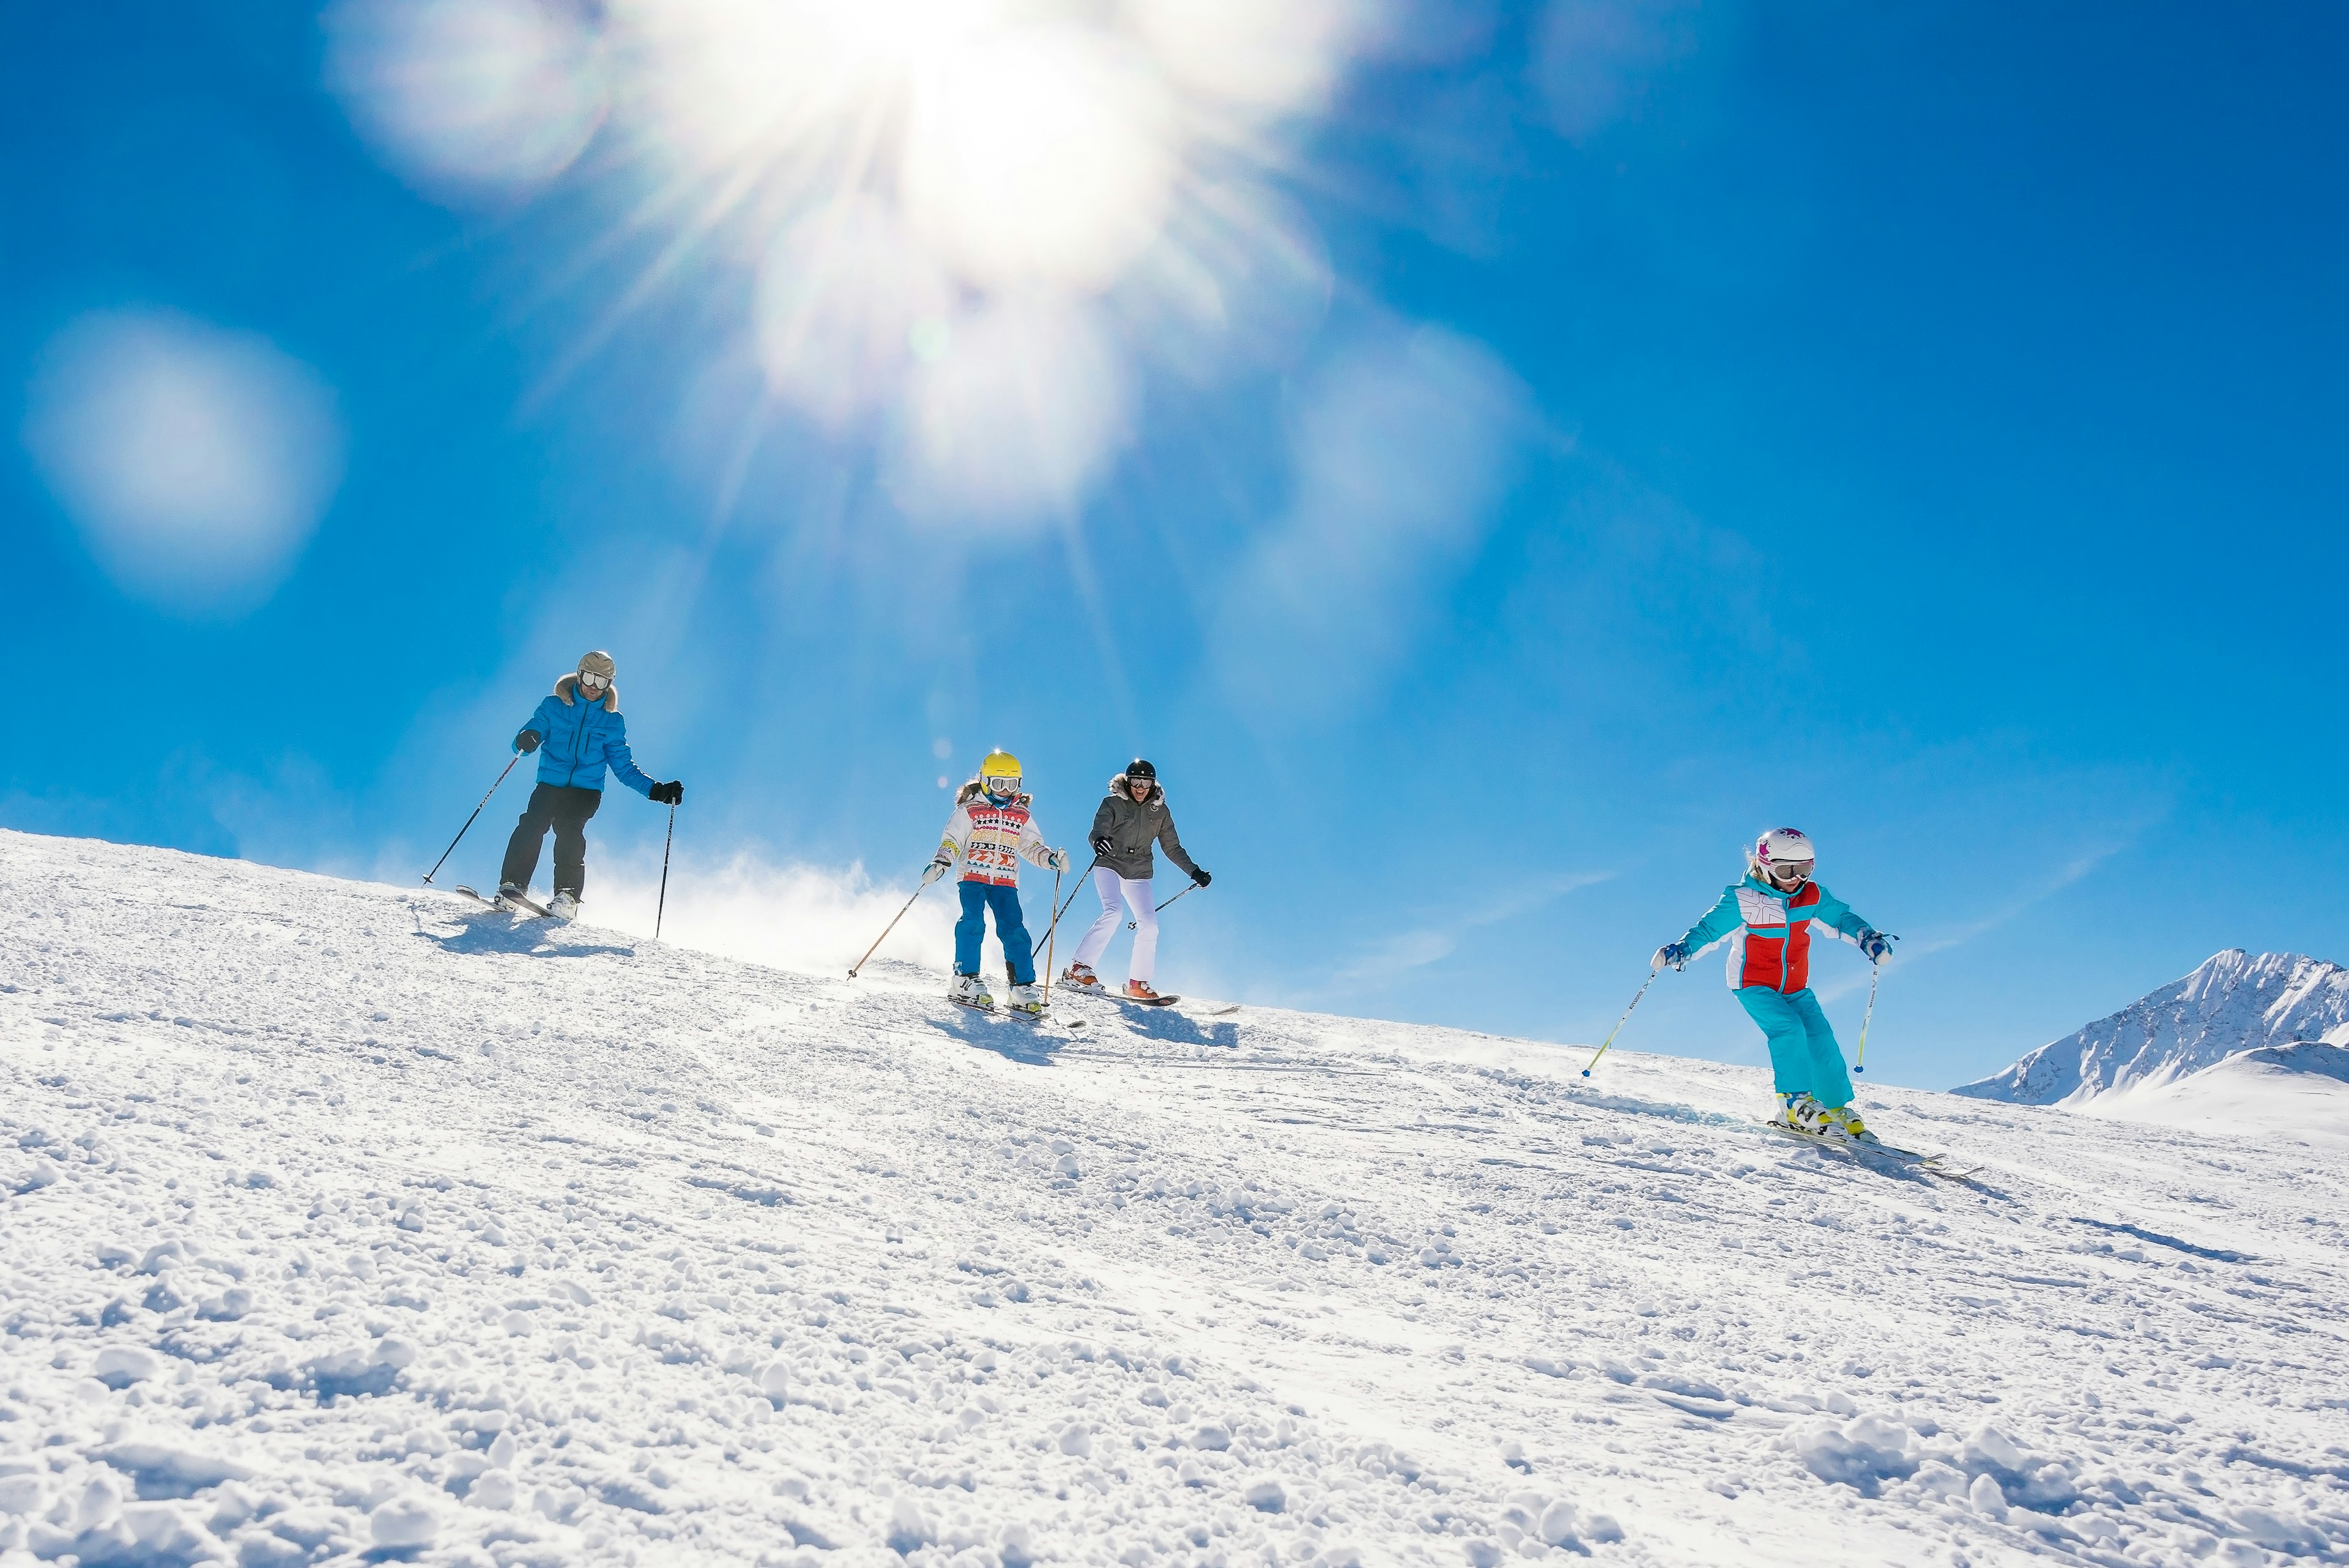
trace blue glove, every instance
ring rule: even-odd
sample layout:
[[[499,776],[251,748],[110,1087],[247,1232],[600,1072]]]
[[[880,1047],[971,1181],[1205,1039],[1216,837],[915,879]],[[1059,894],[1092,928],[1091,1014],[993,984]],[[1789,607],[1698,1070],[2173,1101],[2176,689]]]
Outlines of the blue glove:
[[[1675,941],[1659,949],[1651,959],[1651,973],[1659,971],[1669,964],[1677,971],[1684,968],[1692,955],[1685,942]]]
[[[1873,962],[1880,962],[1891,954],[1893,942],[1897,940],[1897,937],[1864,927],[1856,939],[1859,950]]]

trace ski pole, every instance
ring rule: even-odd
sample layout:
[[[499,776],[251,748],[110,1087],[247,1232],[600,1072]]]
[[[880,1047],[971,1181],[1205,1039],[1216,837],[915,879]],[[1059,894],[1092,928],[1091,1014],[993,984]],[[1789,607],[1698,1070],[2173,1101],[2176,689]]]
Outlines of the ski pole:
[[[1044,1005],[1049,1007],[1050,992],[1052,985],[1054,966],[1053,929],[1057,925],[1057,916],[1052,928],[1048,928],[1047,945],[1047,961],[1045,971]],[[1061,873],[1056,870],[1054,898],[1057,903],[1061,877]]]
[[[495,791],[520,759],[520,753],[516,753],[508,763],[456,836],[432,868],[423,877],[423,884],[430,887],[434,877],[483,809]]]
[[[1199,884],[1194,882],[1184,889],[1155,907],[1154,913],[1162,911],[1174,902],[1197,889]],[[1137,929],[1138,922],[1130,920],[1127,924],[1128,930]]]
[[[1880,966],[1872,962],[1870,991],[1858,1042],[1854,1072],[1864,1073],[1864,1054],[1880,974]]]
[[[869,959],[924,891],[928,883],[918,884],[915,891],[857,963],[849,970],[848,976],[853,981]]]
[[[1581,1077],[1589,1078],[1591,1070],[1610,1046],[1612,1040],[1629,1018],[1661,968],[1652,969],[1650,975],[1590,1061],[1581,1073]]]
[[[1090,864],[1084,876],[1070,892],[1067,902],[1061,904],[1048,928],[1047,941],[1050,942],[1059,920],[1086,884],[1085,878],[1089,878],[1091,872],[1100,862],[1100,857],[1097,854],[1093,861]],[[1059,873],[1056,872],[1056,899],[1060,882]]]
[[[664,852],[664,865],[660,887],[659,900],[657,909],[656,940],[659,938],[665,909],[666,883],[667,878],[677,806],[672,803]]]

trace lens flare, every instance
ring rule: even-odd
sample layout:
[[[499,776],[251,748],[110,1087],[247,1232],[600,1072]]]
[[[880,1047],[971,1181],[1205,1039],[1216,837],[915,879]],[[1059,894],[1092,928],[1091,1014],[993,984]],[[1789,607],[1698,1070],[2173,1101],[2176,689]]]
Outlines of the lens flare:
[[[995,7],[982,0],[611,0],[611,34],[627,67],[629,112],[636,129],[681,169],[705,173],[744,170],[832,151],[854,155],[854,143],[890,113],[910,74],[926,60],[993,25]]]
[[[761,364],[772,392],[835,432],[890,402],[899,394],[918,356],[934,359],[947,351],[956,297],[944,272],[887,203],[860,195],[819,210],[788,230],[775,244],[761,272],[757,305]]]
[[[1129,371],[1097,308],[1069,294],[1031,291],[1000,296],[956,327],[952,347],[937,362],[924,367],[911,385],[896,454],[895,490],[908,513],[923,519],[1006,524],[1070,517],[1130,438],[1132,391]]]
[[[902,192],[913,224],[962,275],[987,286],[1040,282],[1091,291],[1106,287],[1153,242],[1164,220],[1176,171],[1170,103],[1146,60],[1092,30],[1062,26],[1022,28],[983,37],[938,57],[915,79],[902,170]]]
[[[574,9],[555,0],[340,0],[325,13],[327,84],[346,106],[356,126],[393,168],[428,195],[460,202],[528,194],[554,178],[575,161],[604,119],[607,84],[595,36]]]
[[[335,0],[327,11],[328,79],[388,164],[442,200],[528,193],[583,162],[627,193],[595,254],[619,255],[649,234],[656,250],[549,378],[573,375],[622,322],[670,290],[700,286],[724,309],[743,301],[740,337],[703,346],[702,379],[754,354],[768,396],[746,412],[718,485],[730,495],[778,410],[841,443],[876,441],[896,497],[920,517],[1065,517],[1105,480],[1129,440],[1140,378],[1164,369],[1196,388],[1298,361],[1328,314],[1331,265],[1313,226],[1272,190],[1298,153],[1283,119],[1324,111],[1351,58],[1385,51],[1411,0]]]
[[[98,313],[72,323],[49,342],[33,384],[24,440],[40,474],[80,530],[95,559],[123,590],[163,607],[197,615],[232,614],[258,603],[280,582],[325,513],[343,473],[343,441],[331,391],[313,371],[255,335],[231,332],[170,312]]]
[[[1288,367],[1304,352],[1328,314],[1335,286],[1330,261],[1319,232],[1300,211],[1260,187],[1230,182],[1195,182],[1173,213],[1158,242],[1134,265],[1109,297],[1126,340],[1196,387],[1210,385],[1241,369]]]
[[[1297,389],[1291,457],[1297,489],[1287,511],[1265,529],[1224,592],[1218,632],[1212,643],[1226,690],[1237,701],[1262,711],[1342,712],[1401,657],[1444,583],[1460,566],[1510,486],[1528,430],[1526,389],[1480,344],[1437,328],[1377,332],[1324,358]]]
[[[1128,0],[1124,12],[1174,82],[1231,104],[1262,111],[1292,112],[1318,108],[1326,100],[1345,61],[1347,49],[1373,20],[1373,7],[1355,0]]]

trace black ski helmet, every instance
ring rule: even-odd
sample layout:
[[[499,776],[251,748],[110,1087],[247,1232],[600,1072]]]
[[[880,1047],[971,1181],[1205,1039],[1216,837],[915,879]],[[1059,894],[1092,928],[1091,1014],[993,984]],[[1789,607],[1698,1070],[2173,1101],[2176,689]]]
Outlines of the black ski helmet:
[[[1130,779],[1139,778],[1149,780],[1155,784],[1157,775],[1154,765],[1147,759],[1136,758],[1130,763],[1125,771],[1126,776]]]

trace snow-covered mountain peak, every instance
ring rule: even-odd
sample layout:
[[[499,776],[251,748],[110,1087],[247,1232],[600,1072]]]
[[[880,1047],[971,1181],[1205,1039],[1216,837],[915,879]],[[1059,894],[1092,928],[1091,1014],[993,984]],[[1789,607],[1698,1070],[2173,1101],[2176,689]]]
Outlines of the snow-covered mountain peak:
[[[2328,961],[2297,954],[2257,953],[2231,948],[2213,955],[2187,976],[2062,1039],[2042,1045],[2000,1073],[1956,1089],[1957,1094],[2018,1104],[2079,1106],[2102,1095],[2166,1084],[2211,1066],[2245,1049],[2308,1041],[2349,1042],[2349,970]]]

